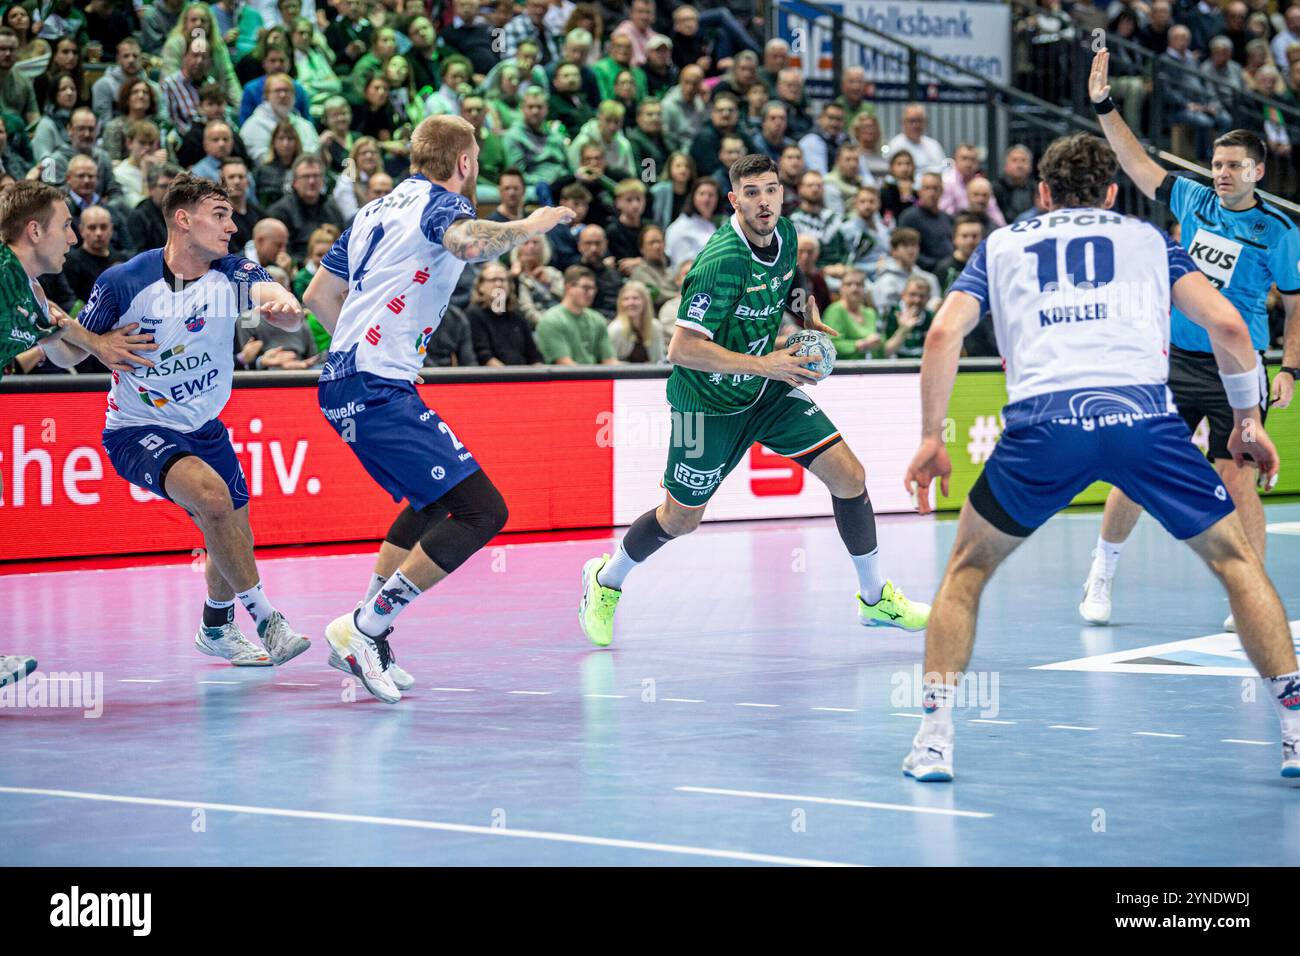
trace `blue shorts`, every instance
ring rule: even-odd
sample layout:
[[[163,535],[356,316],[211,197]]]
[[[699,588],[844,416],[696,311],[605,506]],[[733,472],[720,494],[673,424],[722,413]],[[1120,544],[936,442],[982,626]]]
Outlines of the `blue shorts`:
[[[192,455],[207,463],[225,482],[231,495],[233,508],[237,510],[248,504],[249,494],[243,471],[232,447],[226,427],[219,419],[214,419],[192,432],[184,433],[161,427],[139,426],[103,431],[103,443],[114,470],[127,481],[171,500],[164,488],[165,471],[177,458]]]
[[[987,520],[1006,533],[1025,537],[1064,507],[1091,483],[1100,480],[1115,485],[1152,515],[1178,540],[1193,538],[1233,511],[1233,503],[1215,470],[1192,442],[1187,425],[1174,413],[1147,417],[1107,416],[1048,421],[1009,429],[1004,432],[970,495],[971,505]]]
[[[337,379],[319,381],[318,396],[322,413],[355,454],[371,477],[398,502],[406,498],[414,510],[420,510],[437,500],[480,467],[439,415],[422,402],[413,384],[360,371]]]

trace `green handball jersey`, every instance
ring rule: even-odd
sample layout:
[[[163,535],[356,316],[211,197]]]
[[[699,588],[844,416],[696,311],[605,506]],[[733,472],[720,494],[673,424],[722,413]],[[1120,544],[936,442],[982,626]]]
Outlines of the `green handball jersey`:
[[[734,352],[759,356],[772,352],[795,276],[797,243],[795,228],[787,218],[779,218],[773,241],[779,245],[775,261],[767,264],[756,257],[742,231],[735,215],[714,233],[695,260],[684,281],[677,325],[700,332],[722,347]],[[667,385],[667,400],[676,411],[723,415],[746,410],[759,399],[770,380],[762,376],[710,373],[674,366]]]
[[[38,341],[53,333],[57,328],[33,290],[33,285],[19,260],[6,244],[0,243],[0,373],[13,358],[36,345]]]

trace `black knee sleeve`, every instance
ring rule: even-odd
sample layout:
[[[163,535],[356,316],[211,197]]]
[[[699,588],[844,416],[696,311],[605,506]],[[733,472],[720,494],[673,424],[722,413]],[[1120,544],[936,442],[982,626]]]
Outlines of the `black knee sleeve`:
[[[657,518],[656,509],[652,509],[635,520],[622,540],[622,547],[633,560],[639,563],[645,560],[672,538],[662,527]]]
[[[406,551],[411,550],[419,540],[447,517],[447,509],[439,502],[435,502],[418,511],[408,505],[394,520],[385,538],[386,542]]]
[[[865,492],[856,498],[841,498],[832,496],[833,512],[839,532],[851,555],[862,555],[869,554],[877,548],[877,538],[873,506]]]
[[[843,441],[842,436],[837,435],[831,440],[809,452],[796,456],[791,459],[804,468],[809,469],[814,461],[824,453]]]
[[[484,546],[504,527],[508,518],[508,510],[502,496],[488,477],[480,470],[460,482],[439,500],[439,506],[451,514],[447,520],[437,522],[419,538],[419,543],[428,557],[439,567],[449,574]]]

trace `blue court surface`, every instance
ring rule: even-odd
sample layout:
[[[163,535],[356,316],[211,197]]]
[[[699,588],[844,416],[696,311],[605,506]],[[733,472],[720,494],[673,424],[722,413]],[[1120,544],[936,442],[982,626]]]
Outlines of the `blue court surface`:
[[[918,722],[921,636],[858,627],[854,614],[855,577],[830,519],[716,524],[664,549],[629,579],[612,649],[591,650],[576,625],[580,565],[607,541],[548,542],[487,549],[402,616],[392,646],[419,684],[398,706],[382,705],[325,663],[324,625],[359,599],[369,576],[369,555],[262,560],[269,595],[315,642],[310,652],[280,669],[233,669],[192,649],[204,578],[190,565],[0,577],[0,602],[10,619],[1,651],[37,655],[43,692],[0,704],[0,865],[449,864],[612,865],[858,864],[873,865],[1292,865],[1300,863],[1300,791],[1279,777],[1278,721],[1232,637],[1219,634],[1227,600],[1193,554],[1144,517],[1119,564],[1113,627],[1086,627],[1075,612],[1101,516],[1096,512],[1060,515],[1027,542],[996,577],[983,602],[973,669],[979,675],[957,717],[956,783],[919,786],[898,771]],[[956,529],[953,520],[882,517],[879,536],[888,573],[915,599],[932,596]],[[1269,505],[1269,567],[1293,618],[1300,617],[1300,504]]]

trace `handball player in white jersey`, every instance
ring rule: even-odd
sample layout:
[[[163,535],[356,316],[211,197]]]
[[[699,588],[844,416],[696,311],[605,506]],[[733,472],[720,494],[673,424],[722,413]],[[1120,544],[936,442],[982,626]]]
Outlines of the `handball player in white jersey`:
[[[103,442],[113,468],[126,480],[184,507],[204,535],[208,597],[195,641],[198,650],[241,667],[285,663],[311,646],[306,637],[294,631],[265,594],[255,561],[245,478],[219,414],[229,400],[232,386],[235,325],[242,313],[255,306],[267,322],[292,330],[302,326],[302,305],[254,261],[227,254],[229,238],[236,231],[231,201],[223,188],[203,178],[182,174],[174,179],[162,201],[168,239],[164,248],[146,251],[102,273],[78,319],[86,329],[97,334],[136,324],[158,345],[149,364],[112,372]],[[236,597],[252,617],[265,651],[250,642],[234,623]]]
[[[331,665],[354,674],[380,700],[395,704],[414,680],[395,663],[389,641],[395,619],[413,600],[456,569],[500,531],[507,519],[506,502],[467,449],[435,411],[426,406],[414,388],[429,342],[442,320],[465,263],[492,260],[574,218],[566,207],[543,207],[519,222],[491,222],[474,218],[479,147],[472,125],[459,117],[437,116],[424,120],[411,135],[411,175],[386,196],[364,206],[324,258],[303,300],[334,338],[318,384],[321,410],[374,480],[397,501],[408,501],[386,534],[364,600],[327,626]]]
[[[1240,312],[1213,287],[1182,247],[1153,225],[1108,211],[1115,201],[1117,160],[1112,148],[1096,137],[1080,133],[1053,142],[1040,161],[1039,217],[997,230],[981,244],[950,291],[926,338],[921,371],[923,436],[905,478],[923,514],[929,511],[929,485],[937,477],[946,495],[951,467],[941,434],[964,337],[990,309],[1006,372],[1009,397],[1002,437],[962,508],[954,547],[930,617],[926,636],[923,721],[902,770],[920,781],[953,779],[953,708],[958,684],[971,656],[979,598],[993,571],[1024,539],[1096,479],[1112,483],[1198,553],[1225,586],[1244,650],[1270,690],[1282,724],[1282,776],[1300,777],[1300,675],[1283,606],[1217,472],[1195,446],[1167,388],[1171,304],[1206,332],[1235,421],[1226,446],[1236,461],[1251,453],[1264,481],[1278,473],[1278,455],[1261,422],[1258,356]]]

